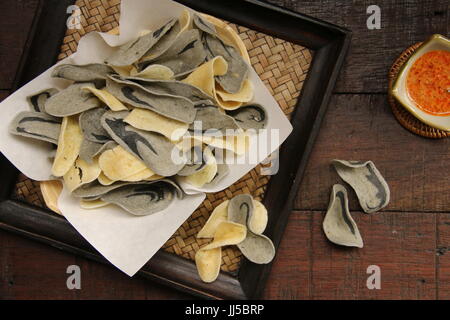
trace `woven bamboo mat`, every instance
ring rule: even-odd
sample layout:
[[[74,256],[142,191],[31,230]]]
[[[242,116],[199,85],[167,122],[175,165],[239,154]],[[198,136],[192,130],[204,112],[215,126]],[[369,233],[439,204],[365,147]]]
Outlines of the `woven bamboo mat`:
[[[280,106],[288,117],[293,111],[302,86],[308,72],[312,58],[312,52],[306,48],[247,29],[243,27],[230,24],[243,40],[248,50],[252,65]],[[258,166],[227,189],[218,193],[208,194],[204,202],[167,242],[163,247],[164,250],[184,257],[193,260],[197,249],[209,241],[196,239],[196,235],[205,223],[213,209],[222,202],[238,194],[247,193],[252,194],[255,199],[262,200],[270,177],[259,174],[262,166]],[[118,26],[120,6],[120,0],[103,0],[91,1],[79,0],[75,3],[80,7],[82,13],[80,29],[67,30],[61,49],[59,59],[63,59],[76,51],[78,41],[85,34],[92,31],[99,31],[106,32]],[[13,197],[39,206],[45,207],[38,183],[21,175],[15,187]],[[223,252],[222,271],[233,272],[238,269],[242,256],[238,249],[234,247],[228,247]]]

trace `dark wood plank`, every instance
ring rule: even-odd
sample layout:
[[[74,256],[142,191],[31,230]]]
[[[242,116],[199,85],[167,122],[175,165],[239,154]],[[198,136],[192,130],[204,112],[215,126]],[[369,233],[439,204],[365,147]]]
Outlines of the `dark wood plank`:
[[[450,300],[450,214],[439,214],[437,222],[438,223],[437,230],[437,246],[436,250],[437,262],[437,269],[438,291],[438,298],[444,300]]]
[[[293,213],[277,255],[266,289],[265,298],[270,299],[434,299],[436,295],[435,252],[436,218],[437,214],[433,213],[428,214],[397,212],[381,213],[366,215],[360,212],[351,212],[364,239],[364,248],[358,249],[340,247],[330,243],[325,237],[322,228],[324,212],[297,211]],[[378,265],[381,270],[381,290],[369,290],[366,285],[368,275],[367,268],[371,265]]]
[[[303,210],[323,210],[327,208],[329,199],[329,193],[333,184],[342,182],[330,164],[331,159],[362,160],[372,160],[388,182],[391,190],[391,201],[386,210],[395,211],[427,211],[431,212],[444,211],[450,211],[450,194],[449,190],[450,172],[447,167],[450,162],[450,139],[434,140],[426,139],[411,133],[403,128],[395,119],[387,103],[385,95],[334,95],[331,102],[309,161],[296,201],[295,208]],[[350,206],[352,210],[360,210],[355,195],[351,191],[350,196]]]
[[[329,243],[322,234],[321,226],[324,212],[293,212],[266,287],[264,299],[399,299],[434,298],[435,256],[435,214],[405,213],[386,213],[371,215],[365,215],[359,212],[352,213],[359,226],[365,242],[365,249],[343,249]],[[97,263],[84,260],[51,248],[4,232],[0,232],[0,245],[2,249],[0,256],[0,296],[7,298],[78,299],[166,299],[189,298],[188,296],[139,278],[131,279],[114,269]],[[82,272],[82,290],[70,291],[65,286],[67,266],[73,264],[80,265]],[[365,287],[367,265],[376,264],[382,268],[382,289],[370,291]]]
[[[0,33],[0,70],[2,70],[0,74],[0,89],[10,89],[13,83],[15,76],[29,32],[39,0],[18,0],[14,1],[0,1],[0,30],[3,30]]]
[[[276,255],[272,269],[268,279],[263,299],[309,299],[311,296],[311,291],[313,287],[312,278],[312,261],[310,257],[312,256],[311,233],[313,225],[312,212],[305,212],[295,211],[291,213],[289,221]]]
[[[284,6],[293,10],[346,27],[353,31],[352,45],[347,60],[346,66],[341,74],[336,88],[336,92],[385,92],[387,88],[387,72],[397,56],[405,49],[414,43],[422,41],[434,33],[440,33],[444,35],[450,35],[450,2],[446,0],[380,0],[375,2],[370,0],[358,1],[343,1],[327,0],[319,1],[269,0],[268,2]],[[381,10],[382,25],[380,30],[368,30],[366,23],[368,16],[366,12],[368,5],[377,4]]]
[[[130,278],[116,269],[106,265],[86,260],[50,247],[6,232],[0,231],[0,284],[0,298],[5,299],[189,299],[193,296],[182,293],[139,277]],[[81,270],[81,290],[68,290],[66,286],[67,277],[66,270],[69,265],[78,265]]]

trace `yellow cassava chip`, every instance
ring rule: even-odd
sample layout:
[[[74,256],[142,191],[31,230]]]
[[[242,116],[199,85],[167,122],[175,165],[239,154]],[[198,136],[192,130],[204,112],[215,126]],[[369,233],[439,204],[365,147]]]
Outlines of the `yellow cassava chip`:
[[[247,227],[241,224],[228,221],[224,221],[226,222],[221,222],[218,226],[214,235],[214,240],[209,244],[201,249],[207,250],[212,249],[219,247],[231,245],[236,245],[242,242],[246,238],[247,234]]]
[[[231,151],[238,155],[242,155],[246,153],[249,147],[250,143],[250,138],[247,134],[243,133],[235,136],[229,136],[213,137],[203,136],[202,142],[216,148],[227,150]]]
[[[78,158],[73,164],[71,168],[68,171],[63,177],[65,184],[71,192],[80,186],[88,183],[93,181],[99,177],[101,170],[98,164],[98,159],[93,159],[92,163],[89,163],[80,158]]]
[[[83,90],[87,90],[94,94],[94,95],[104,103],[113,111],[119,111],[128,110],[126,106],[115,97],[107,91],[103,89],[104,90],[97,89],[93,87],[82,87]]]
[[[135,67],[131,65],[127,65],[129,66],[111,66],[112,69],[118,74],[123,77],[127,77],[131,75],[132,73],[136,73],[137,71]]]
[[[169,68],[165,66],[161,65],[154,64],[148,66],[143,70],[139,72],[135,69],[132,69],[130,73],[131,76],[149,79],[165,80],[169,80],[173,79],[174,75],[173,71]]]
[[[150,110],[136,108],[131,111],[129,115],[124,119],[125,122],[138,129],[160,133],[169,139],[173,141],[178,141],[187,131],[189,127],[189,124],[185,123],[165,117]]]
[[[180,30],[179,34],[180,34],[186,30],[191,28],[192,24],[192,21],[191,16],[189,10],[185,9],[184,9],[178,20],[179,20],[180,26]]]
[[[213,242],[200,249],[195,256],[195,261],[200,278],[205,282],[213,282],[217,277],[220,271],[221,259],[221,246],[235,245],[241,243],[246,237],[247,233],[247,229],[244,225],[232,222],[225,221],[220,223],[215,233]]]
[[[61,177],[65,175],[71,168],[76,160],[79,154],[83,137],[81,130],[79,126],[78,115],[74,115],[76,116],[64,117],[62,123],[56,153],[52,168],[52,174],[56,177]]]
[[[199,188],[212,181],[217,173],[218,168],[216,159],[209,148],[205,148],[203,153],[204,157],[205,164],[203,169],[189,176],[182,177],[182,180],[192,185]]]
[[[216,85],[216,93],[217,93],[216,97],[220,106],[227,110],[233,110],[238,108],[244,103],[250,102],[253,98],[254,92],[252,83],[247,78],[243,83],[241,90],[239,92],[232,94],[225,91],[221,88],[219,84]]]
[[[221,88],[219,84],[214,84],[214,88],[211,87],[211,73],[220,73],[223,72],[223,74],[213,74],[216,75],[221,75],[225,74],[228,68],[227,64],[224,72],[223,70],[225,66],[223,63],[212,63],[212,66],[204,64],[198,68],[185,81],[201,88],[207,93],[214,97],[221,107],[227,110],[234,110],[242,106],[243,103],[251,102],[254,94],[254,89],[249,79],[245,80],[240,91],[233,94],[227,92]],[[231,46],[238,50],[238,51],[245,61],[250,65],[250,59],[245,45],[240,37],[232,28],[222,21],[214,17],[202,14],[202,16],[210,22],[214,24],[218,37],[226,44]],[[211,66],[212,67],[213,71],[211,72]],[[198,71],[195,75],[194,73]]]
[[[201,14],[205,19],[214,24],[218,37],[226,44],[238,49],[240,54],[248,64],[251,64],[247,49],[244,43],[238,34],[229,26],[223,21],[214,17],[205,14]]]
[[[212,97],[216,97],[215,86],[215,81],[214,76],[218,76],[226,74],[228,69],[228,65],[224,58],[220,56],[218,56],[201,65],[190,74],[183,82],[190,84],[197,87],[207,94]]]
[[[227,221],[227,216],[229,199],[220,204],[214,209],[209,218],[201,230],[197,233],[197,238],[213,238],[216,231],[219,225],[223,222]]]
[[[151,177],[145,179],[145,181],[153,181],[162,179],[165,177],[155,174],[153,176],[149,176]]]
[[[102,172],[101,172],[98,178],[98,182],[103,185],[107,186],[112,184],[116,181],[110,179]]]
[[[220,85],[216,85],[216,95],[215,97],[221,107],[228,110],[233,110],[239,108],[244,103],[250,102],[253,97],[253,87],[248,79],[244,81],[241,90],[237,93],[231,94],[223,90]],[[238,50],[243,59],[251,66],[250,56],[249,58],[248,52],[244,43],[238,34],[228,25],[223,21],[208,15],[202,15],[205,19],[214,24],[217,35],[224,43],[233,47]]]
[[[101,154],[99,158],[99,165],[105,176],[111,180],[115,181],[124,179],[125,178],[138,173],[146,169],[146,165],[139,159],[124,149],[120,146],[117,146],[114,148],[106,151]]]
[[[222,256],[221,247],[209,250],[204,250],[200,249],[195,256],[195,261],[198,272],[201,280],[207,283],[210,283],[216,280],[220,271],[221,259]]]
[[[214,77],[226,74],[228,69],[228,65],[224,58],[220,56],[218,56],[203,64],[193,71],[183,82],[196,86],[207,94],[215,98],[220,107],[224,109],[231,110],[239,108],[242,104],[250,101],[253,97],[253,86],[249,80],[245,80],[240,91],[234,94],[228,93],[221,88],[219,84],[216,84]]]
[[[251,217],[249,217],[248,226],[248,227],[253,233],[258,234],[262,234],[264,231],[267,225],[268,219],[268,215],[267,210],[264,205],[260,202],[256,200],[253,200],[253,204],[254,208],[253,213]]]
[[[110,204],[99,199],[95,200],[87,200],[81,199],[80,202],[80,207],[84,209],[94,209],[106,206]]]
[[[217,90],[216,93],[215,97],[217,102],[218,102],[219,106],[226,110],[235,110],[242,106],[243,103],[239,101],[223,101],[217,94]]]
[[[126,177],[120,180],[122,181],[131,182],[136,182],[149,179],[155,175],[155,174],[151,169],[147,168],[137,173],[127,177]]]

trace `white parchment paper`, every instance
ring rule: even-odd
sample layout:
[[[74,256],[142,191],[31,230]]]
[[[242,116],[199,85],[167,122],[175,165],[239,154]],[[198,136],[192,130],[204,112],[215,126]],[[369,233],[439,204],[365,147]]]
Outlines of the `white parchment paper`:
[[[107,259],[114,265],[131,277],[152,257],[204,200],[206,192],[216,192],[227,188],[256,166],[256,162],[247,162],[230,165],[230,174],[212,189],[197,188],[184,184],[183,188],[188,195],[182,200],[177,199],[165,210],[153,215],[139,217],[130,215],[118,207],[112,205],[94,210],[85,210],[80,208],[78,200],[72,197],[65,188],[58,201],[58,206],[62,213],[81,235]],[[8,125],[17,113],[29,109],[26,97],[44,89],[54,87],[62,89],[68,86],[71,82],[50,77],[54,66],[11,95],[0,104],[0,112],[4,125],[0,127],[0,151],[22,172],[31,179],[39,181],[52,179],[50,154],[51,148],[47,143],[12,135],[8,131]],[[117,46],[137,37],[142,30],[153,30],[172,17],[178,17],[185,7],[170,0],[121,0],[120,36],[94,32],[86,35],[80,41],[76,53],[60,62],[82,64],[101,62],[113,52]],[[263,105],[266,109],[269,120],[267,130],[278,129],[278,144],[268,143],[266,147],[259,150],[259,159],[263,159],[276,150],[292,131],[292,126],[255,71],[251,69],[250,78],[255,88],[254,102]],[[254,136],[252,139],[250,151],[260,137]]]

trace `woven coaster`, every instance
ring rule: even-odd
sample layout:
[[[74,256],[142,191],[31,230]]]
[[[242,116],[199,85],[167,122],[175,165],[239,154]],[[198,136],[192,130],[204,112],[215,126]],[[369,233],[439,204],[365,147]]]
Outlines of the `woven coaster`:
[[[306,48],[239,26],[229,24],[242,38],[248,51],[252,65],[280,106],[285,114],[289,117],[295,108],[298,97],[312,61],[312,52]],[[196,235],[205,223],[214,208],[222,202],[238,194],[249,193],[256,199],[263,200],[266,188],[271,176],[260,175],[261,166],[259,165],[227,189],[217,193],[207,194],[205,201],[163,246],[164,250],[194,261],[196,251],[211,240],[197,239]],[[80,29],[67,30],[58,59],[63,59],[76,51],[79,39],[85,34],[92,31],[99,31],[106,32],[118,26],[120,6],[120,1],[116,0],[89,1],[85,0],[77,0],[76,5],[80,7],[82,13]],[[43,207],[45,204],[40,193],[38,182],[33,181],[21,175],[14,191],[13,197]],[[236,272],[243,257],[237,247],[224,247],[221,270],[228,272]]]
[[[394,63],[389,72],[388,78],[389,80],[389,86],[388,101],[395,116],[399,123],[408,130],[418,135],[429,138],[434,138],[436,139],[450,137],[450,132],[445,131],[434,128],[422,122],[415,117],[397,101],[390,91],[392,89],[393,83],[403,65],[422,43],[417,43],[405,50]]]

